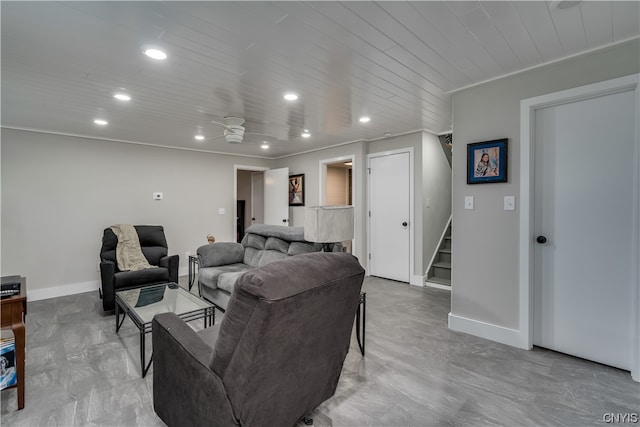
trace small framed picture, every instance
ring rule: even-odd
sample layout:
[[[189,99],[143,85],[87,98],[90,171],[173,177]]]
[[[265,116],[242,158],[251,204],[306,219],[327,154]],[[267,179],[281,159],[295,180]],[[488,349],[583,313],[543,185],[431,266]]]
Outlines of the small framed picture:
[[[289,206],[305,206],[304,195],[304,174],[300,174],[296,175],[289,175]]]
[[[495,183],[500,182],[507,182],[508,144],[508,138],[489,141],[473,143],[467,145],[467,184]]]

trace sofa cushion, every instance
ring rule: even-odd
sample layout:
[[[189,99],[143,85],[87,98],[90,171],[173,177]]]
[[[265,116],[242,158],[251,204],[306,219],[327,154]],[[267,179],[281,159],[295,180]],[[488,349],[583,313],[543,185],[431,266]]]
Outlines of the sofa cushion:
[[[290,242],[285,241],[276,237],[268,237],[265,244],[265,250],[271,250],[280,252],[286,255],[289,249]]]
[[[208,287],[213,289],[217,289],[218,287],[219,276],[225,273],[236,272],[243,272],[253,267],[243,263],[233,263],[235,264],[224,265],[224,266],[200,268],[198,271],[198,279],[201,284]]]
[[[114,286],[116,290],[141,286],[145,285],[161,283],[169,281],[169,271],[165,268],[152,268],[143,270],[133,271],[117,272],[114,276]]]
[[[223,273],[218,276],[217,285],[218,289],[221,289],[229,293],[232,292],[236,281],[238,277],[245,273],[249,268],[241,271],[227,272]]]
[[[241,243],[244,248],[250,247],[259,250],[265,249],[266,237],[256,234],[251,233],[247,233],[243,238]]]
[[[282,260],[288,258],[287,254],[282,252],[278,250],[263,250],[258,260],[257,267],[260,267],[272,262]]]

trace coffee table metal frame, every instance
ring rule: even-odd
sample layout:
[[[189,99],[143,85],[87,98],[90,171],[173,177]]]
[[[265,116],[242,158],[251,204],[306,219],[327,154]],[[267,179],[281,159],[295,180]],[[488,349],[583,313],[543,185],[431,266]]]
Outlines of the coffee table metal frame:
[[[116,333],[117,333],[128,315],[139,331],[140,339],[140,359],[143,379],[145,377],[153,360],[153,353],[148,361],[145,365],[145,335],[152,331],[152,321],[144,322],[136,312],[135,307],[131,307],[125,299],[121,298],[120,293],[137,289],[129,289],[115,292],[115,303]],[[160,286],[176,285],[178,292],[184,292],[197,299],[210,306],[201,308],[180,314],[176,313],[180,318],[186,322],[200,319],[204,319],[204,327],[211,327],[215,322],[215,307],[207,301],[197,297],[175,283],[164,283],[144,287],[138,289],[147,289]],[[121,309],[123,313],[122,319],[120,321],[120,313]]]

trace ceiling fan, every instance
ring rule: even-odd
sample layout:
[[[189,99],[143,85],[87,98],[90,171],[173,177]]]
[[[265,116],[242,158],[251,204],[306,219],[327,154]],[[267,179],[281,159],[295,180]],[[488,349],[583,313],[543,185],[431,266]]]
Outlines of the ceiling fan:
[[[271,135],[267,134],[252,132],[246,132],[245,125],[245,119],[238,116],[225,116],[222,122],[214,120],[210,120],[211,123],[218,125],[224,128],[223,134],[215,137],[207,138],[206,141],[211,141],[223,138],[225,139],[227,143],[234,144],[240,144],[244,142],[266,142],[278,141],[279,139]],[[247,137],[251,137],[249,141],[247,141]]]

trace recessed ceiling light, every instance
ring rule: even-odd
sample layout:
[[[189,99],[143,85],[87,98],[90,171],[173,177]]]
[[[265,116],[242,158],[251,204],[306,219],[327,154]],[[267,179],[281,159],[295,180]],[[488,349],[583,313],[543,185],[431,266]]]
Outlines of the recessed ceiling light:
[[[309,131],[308,130],[304,130],[304,132],[300,135],[304,138],[309,138],[311,135]]]
[[[132,98],[128,95],[124,93],[116,93],[113,95],[115,99],[122,101],[130,101],[131,99]]]
[[[144,50],[144,54],[153,59],[159,60],[163,60],[167,58],[167,54],[163,51],[158,49],[153,48],[149,48]]]
[[[199,141],[201,141],[205,139],[205,136],[203,135],[197,134],[199,135],[195,135],[194,138]]]
[[[108,124],[108,121],[103,119],[94,119],[93,123],[94,122],[97,125],[104,126]]]
[[[262,142],[261,148],[266,150],[267,149],[269,148],[269,144],[265,142],[263,144]]]
[[[298,99],[298,95],[295,93],[291,92],[289,93],[285,93],[284,95],[284,99],[288,101],[294,101]]]
[[[370,122],[371,118],[367,116],[363,116],[359,118],[359,121],[362,123],[366,123]]]

